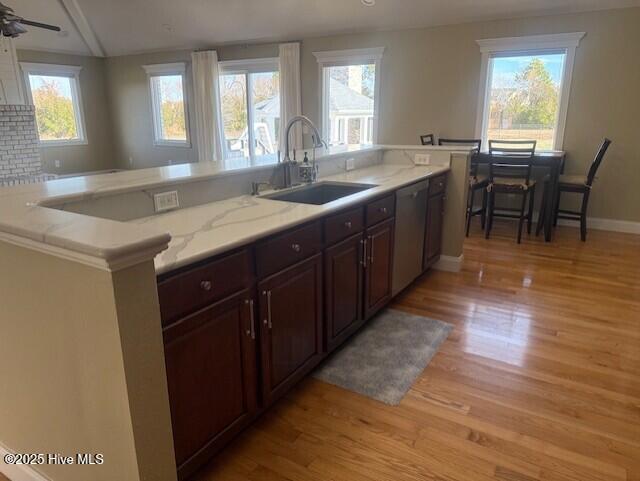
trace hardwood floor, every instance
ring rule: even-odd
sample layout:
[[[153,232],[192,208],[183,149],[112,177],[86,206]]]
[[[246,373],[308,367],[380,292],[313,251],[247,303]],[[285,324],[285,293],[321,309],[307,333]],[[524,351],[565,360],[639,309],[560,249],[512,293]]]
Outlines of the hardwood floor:
[[[587,242],[581,244],[577,228],[561,227],[550,245],[526,234],[520,247],[515,243],[515,225],[497,221],[491,239],[486,241],[477,226],[466,244],[462,273],[430,272],[396,300],[393,307],[453,323],[456,328],[399,406],[392,407],[312,379],[306,379],[198,475],[197,480],[386,481],[422,480],[441,481],[543,481],[640,481],[640,236],[590,230]]]

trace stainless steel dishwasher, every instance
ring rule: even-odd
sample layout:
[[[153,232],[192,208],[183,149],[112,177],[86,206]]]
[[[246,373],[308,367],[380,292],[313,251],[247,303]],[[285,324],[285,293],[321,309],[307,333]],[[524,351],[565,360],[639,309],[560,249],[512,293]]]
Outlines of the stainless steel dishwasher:
[[[417,278],[422,272],[422,265],[425,235],[428,193],[428,179],[398,190],[396,194],[396,213],[392,288],[392,292],[394,296],[401,291]]]

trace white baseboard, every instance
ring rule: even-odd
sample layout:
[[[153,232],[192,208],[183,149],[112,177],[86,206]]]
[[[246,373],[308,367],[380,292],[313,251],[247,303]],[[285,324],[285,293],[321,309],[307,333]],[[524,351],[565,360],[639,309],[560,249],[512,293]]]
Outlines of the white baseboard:
[[[433,267],[436,270],[444,271],[449,272],[460,272],[464,256],[462,253],[459,257],[449,256],[441,256],[439,260]]]
[[[587,229],[591,229],[609,231],[625,233],[640,234],[640,222],[625,221],[612,219],[587,217]],[[558,222],[559,225],[579,227],[579,221],[568,220],[564,219],[559,219]]]
[[[16,454],[4,446],[5,445],[0,444],[0,472],[10,479],[10,481],[52,481],[45,477],[30,466],[26,465],[18,465],[6,464],[4,461],[4,457],[9,454]]]

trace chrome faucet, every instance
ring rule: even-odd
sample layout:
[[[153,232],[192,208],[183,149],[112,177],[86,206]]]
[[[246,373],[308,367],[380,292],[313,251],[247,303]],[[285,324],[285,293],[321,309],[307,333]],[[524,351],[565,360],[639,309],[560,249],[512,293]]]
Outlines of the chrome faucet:
[[[289,139],[291,130],[294,125],[299,122],[307,125],[312,130],[313,148],[313,169],[316,170],[315,153],[315,148],[324,146],[327,149],[327,144],[321,138],[319,131],[313,123],[308,117],[300,115],[290,119],[285,128],[285,145],[284,158],[281,162],[279,158],[279,163],[282,163],[284,182],[283,188],[291,187],[292,183],[291,176],[291,166],[295,164],[295,151],[294,154],[294,160],[291,159],[289,155],[290,149]]]

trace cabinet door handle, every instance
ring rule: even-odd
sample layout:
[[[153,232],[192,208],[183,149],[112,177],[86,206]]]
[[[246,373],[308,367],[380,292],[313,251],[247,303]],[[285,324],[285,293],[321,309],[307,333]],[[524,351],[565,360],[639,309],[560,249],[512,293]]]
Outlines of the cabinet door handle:
[[[205,291],[209,291],[212,289],[212,285],[211,281],[207,280],[203,280],[205,281],[201,281],[200,285],[201,289]]]
[[[300,244],[295,243],[291,245],[292,250],[297,253],[299,253],[301,251],[301,247]]]
[[[365,239],[361,241],[361,243],[363,247],[363,253],[361,263],[364,269],[365,268],[366,270],[367,264],[367,239]]]
[[[263,291],[263,296],[264,294],[267,298],[267,317],[268,318],[263,321],[266,326],[270,329],[272,329],[271,298],[271,291]]]
[[[383,207],[379,209],[379,212],[383,214],[387,214],[387,212],[388,212],[386,207]]]
[[[248,299],[250,300],[245,300],[245,304],[248,305],[249,309],[250,317],[250,329],[246,331],[246,335],[250,337],[254,341],[256,337],[255,322],[254,307],[254,303],[253,299]]]
[[[346,221],[344,224],[344,225],[347,229],[351,229],[352,227],[352,222],[350,221]]]
[[[369,236],[370,250],[370,254],[369,261],[370,259],[370,264],[373,264],[374,260],[374,246],[373,237],[371,236]]]

